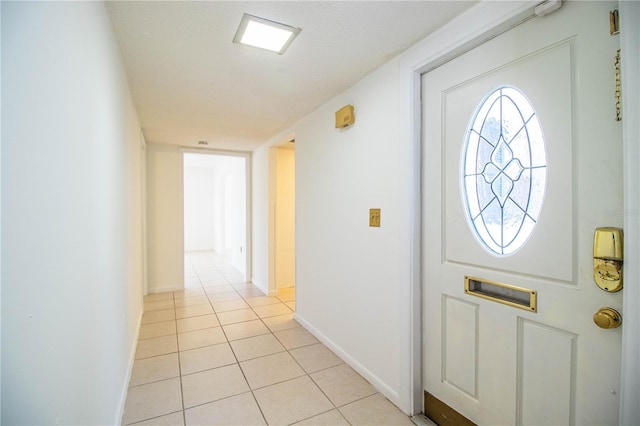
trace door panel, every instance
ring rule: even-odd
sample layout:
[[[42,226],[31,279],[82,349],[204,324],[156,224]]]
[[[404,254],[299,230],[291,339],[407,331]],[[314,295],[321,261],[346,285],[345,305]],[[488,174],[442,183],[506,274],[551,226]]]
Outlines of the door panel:
[[[534,18],[423,76],[423,239],[424,381],[426,390],[478,424],[585,424],[604,425],[617,423],[621,330],[597,328],[591,317],[603,305],[621,310],[623,293],[605,293],[593,283],[592,242],[595,227],[621,226],[621,219],[608,213],[622,208],[621,131],[614,118],[612,62],[618,46],[618,37],[608,35],[608,11],[617,7],[615,2],[566,2],[560,10],[543,18]],[[482,247],[467,221],[461,193],[461,161],[468,125],[484,95],[501,86],[514,86],[527,96],[542,126],[547,158],[545,197],[532,234],[523,247],[509,256],[498,256]],[[535,290],[538,301],[537,313],[472,296],[464,291],[465,275]]]
[[[531,237],[518,256],[498,258],[491,254],[475,241],[473,234],[457,232],[461,228],[468,228],[460,197],[460,165],[461,147],[459,143],[447,143],[444,147],[444,191],[446,219],[443,224],[444,228],[445,261],[468,265],[480,265],[530,275],[534,275],[573,284],[574,276],[573,271],[572,228],[565,225],[572,222],[572,162],[552,163],[547,168],[547,182],[553,182],[553,187],[548,188],[538,222]],[[571,93],[572,81],[571,56],[573,40],[569,39],[559,45],[543,49],[504,65],[481,76],[467,75],[468,80],[443,92],[444,126],[443,140],[463,141],[468,123],[479,101],[491,89],[505,84],[516,87],[528,95],[543,126],[548,158],[571,159],[573,150],[570,125],[572,112]],[[476,70],[473,64],[482,59],[475,54],[460,58],[460,66],[471,71]],[[539,262],[531,263],[530,258],[535,255]],[[544,93],[540,93],[537,88],[546,86]],[[433,74],[430,78],[443,78]],[[548,204],[555,208],[544,208]],[[544,96],[550,92],[553,96]]]
[[[575,386],[576,346],[578,336],[565,330],[555,328],[519,317],[518,322],[518,388],[517,409],[519,423],[527,425],[567,425],[575,423],[571,409],[574,405]]]

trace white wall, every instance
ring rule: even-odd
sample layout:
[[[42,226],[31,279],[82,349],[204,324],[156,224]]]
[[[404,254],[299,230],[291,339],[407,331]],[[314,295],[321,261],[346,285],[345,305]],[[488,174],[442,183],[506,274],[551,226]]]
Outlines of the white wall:
[[[2,424],[116,424],[120,420],[142,307],[140,128],[103,4],[96,2],[2,2],[2,301]]]
[[[149,143],[147,147],[147,220],[148,237],[147,241],[149,293],[156,293],[184,289],[184,239],[182,197],[182,155],[178,146]]]
[[[246,157],[226,156],[221,163],[217,171],[218,179],[221,183],[220,186],[225,188],[223,208],[226,212],[223,218],[221,226],[225,228],[228,232],[225,244],[225,252],[234,267],[242,274],[246,275],[246,257],[247,253],[246,240],[247,205],[246,188],[247,179],[246,176]]]
[[[214,195],[215,188],[214,173],[214,169],[210,167],[188,167],[185,163],[184,174],[184,246],[185,251],[193,251],[214,250],[214,243],[216,236],[214,220],[216,205]]]
[[[184,262],[185,238],[183,200],[184,193],[183,182],[183,148],[171,145],[149,143],[147,147],[147,203],[149,293],[155,293],[182,289],[184,285]],[[246,243],[246,157],[242,155],[206,155],[217,158],[211,165],[201,164],[210,170],[197,172],[213,175],[211,179],[205,178],[213,187],[213,209],[213,248],[217,251],[221,252],[228,248],[228,257],[234,267],[245,275],[247,250]],[[226,176],[231,176],[233,183],[231,198],[230,217],[225,220],[223,213],[223,183]],[[226,242],[221,237],[228,227],[230,240]]]
[[[406,147],[398,145],[398,101],[399,85],[397,61],[391,61],[295,125],[296,143],[296,309],[299,320],[309,327],[394,402],[399,404],[400,351],[399,286],[405,285],[399,274],[400,266],[409,262],[401,255],[409,244],[409,232],[403,225],[403,219],[409,215],[409,204],[403,197],[402,184],[408,180],[409,168],[401,164]],[[334,128],[334,112],[346,104],[355,105],[356,122],[352,127],[340,130]],[[381,208],[381,228],[368,227],[369,208]]]
[[[259,288],[263,293],[268,294],[269,288],[269,256],[273,254],[269,246],[269,161],[270,151],[269,146],[265,144],[254,151],[252,157],[252,235],[251,233],[253,251],[252,258],[252,273],[251,282]]]
[[[410,167],[406,162],[412,147],[399,145],[399,82],[397,61],[391,61],[293,126],[287,133],[295,133],[296,263],[296,318],[368,379],[393,402],[400,405],[400,379],[403,368],[400,362],[400,336],[399,288],[407,284],[404,269],[408,270],[409,227],[410,204],[407,200],[411,188],[405,188],[405,182],[410,182]],[[268,173],[268,149],[283,140],[282,134],[254,152],[254,246],[257,257],[268,245],[268,226],[261,212],[268,212],[268,187],[263,182]],[[356,124],[343,130],[334,129],[334,112],[348,103],[355,106]],[[261,280],[268,278],[266,253],[261,259],[254,259],[254,283],[259,271]],[[381,208],[382,226],[374,229],[368,226],[369,208]]]
[[[214,175],[215,197],[215,215],[216,239],[215,246],[218,253],[226,256],[234,267],[242,274],[246,274],[246,223],[247,219],[246,210],[246,164],[247,158],[243,156],[217,155],[215,164],[211,167]]]

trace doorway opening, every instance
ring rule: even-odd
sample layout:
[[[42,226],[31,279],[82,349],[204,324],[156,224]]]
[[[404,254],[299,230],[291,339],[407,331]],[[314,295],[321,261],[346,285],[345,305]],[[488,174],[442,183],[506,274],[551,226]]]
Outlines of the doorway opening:
[[[270,155],[269,197],[270,211],[269,225],[270,229],[270,271],[269,294],[289,298],[293,304],[295,289],[295,138],[285,143],[271,148]]]
[[[225,283],[243,283],[248,281],[249,269],[247,218],[247,157],[242,155],[184,152],[183,159],[185,287],[198,287],[205,284],[214,285]],[[199,266],[208,265],[204,270]]]

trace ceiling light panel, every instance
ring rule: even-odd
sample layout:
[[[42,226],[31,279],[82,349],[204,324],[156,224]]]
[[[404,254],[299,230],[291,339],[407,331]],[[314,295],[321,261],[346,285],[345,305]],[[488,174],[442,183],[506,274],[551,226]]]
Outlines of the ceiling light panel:
[[[243,44],[271,51],[282,55],[301,30],[300,28],[296,28],[283,24],[256,17],[248,14],[244,14],[233,41],[235,43]]]

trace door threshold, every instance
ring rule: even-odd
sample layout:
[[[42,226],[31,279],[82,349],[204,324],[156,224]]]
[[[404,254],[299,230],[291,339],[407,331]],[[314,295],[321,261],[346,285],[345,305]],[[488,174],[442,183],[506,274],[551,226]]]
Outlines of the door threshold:
[[[424,390],[424,414],[431,422],[441,426],[478,426],[451,407],[428,392]],[[430,423],[424,423],[428,425]]]
[[[423,414],[421,413],[411,417],[411,420],[415,425],[420,426],[438,426],[433,421]]]

